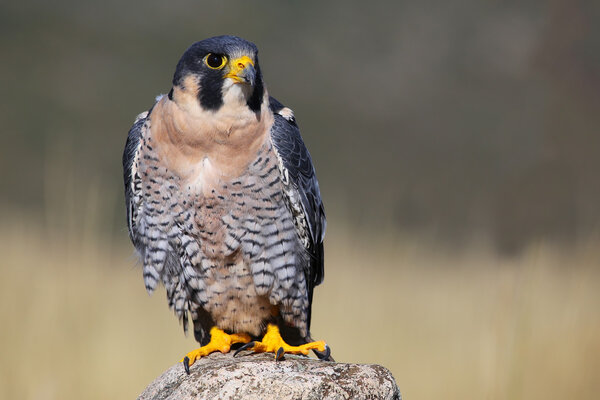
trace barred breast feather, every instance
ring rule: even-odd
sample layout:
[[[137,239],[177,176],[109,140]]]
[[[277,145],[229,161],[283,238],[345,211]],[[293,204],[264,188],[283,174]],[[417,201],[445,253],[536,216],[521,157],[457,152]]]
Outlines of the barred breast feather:
[[[123,158],[128,225],[131,239],[140,255],[146,289],[151,293],[161,281],[165,287],[170,306],[187,327],[188,311],[192,316],[196,338],[203,343],[212,324],[233,331],[259,335],[276,311],[289,324],[299,329],[305,338],[309,335],[311,306],[313,288],[323,280],[323,240],[325,229],[325,216],[313,165],[290,110],[271,98],[270,105],[273,118],[268,134],[247,166],[236,177],[220,178],[208,187],[195,185],[194,181],[169,167],[159,149],[151,118],[153,110],[139,115],[130,131]],[[209,158],[200,161],[210,164]]]

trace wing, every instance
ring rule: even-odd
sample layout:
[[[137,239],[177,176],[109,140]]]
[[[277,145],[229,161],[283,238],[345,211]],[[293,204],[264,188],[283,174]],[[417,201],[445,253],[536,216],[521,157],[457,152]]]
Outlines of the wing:
[[[318,183],[310,155],[303,141],[291,110],[270,96],[270,107],[274,114],[275,119],[271,134],[272,141],[279,156],[282,169],[283,180],[287,187],[285,193],[290,210],[294,216],[296,228],[310,255],[310,264],[308,269],[305,273],[309,296],[308,325],[310,329],[310,312],[314,287],[322,282],[324,278],[324,258],[323,243],[326,227],[326,220]]]
[[[138,115],[133,125],[129,131],[123,155],[123,165],[124,177],[125,195],[128,230],[131,239],[135,246],[137,236],[135,226],[135,222],[137,213],[138,201],[140,190],[141,181],[139,175],[137,175],[137,164],[136,159],[140,146],[142,134],[148,114],[148,111]]]
[[[141,148],[144,142],[144,138],[148,136],[149,125],[148,118],[153,108],[146,112],[139,114],[129,132],[123,155],[123,164],[126,208],[128,228],[130,237],[143,263],[143,273],[146,290],[150,293],[154,290],[160,279],[164,284],[169,302],[169,307],[173,309],[182,322],[184,329],[187,333],[187,325],[189,305],[185,280],[181,279],[179,273],[181,269],[179,257],[173,252],[165,238],[160,236],[161,232],[148,231],[148,223],[142,222],[143,206],[142,180],[138,171]],[[148,240],[153,240],[153,245],[148,247]],[[153,235],[154,239],[148,239],[149,235]]]

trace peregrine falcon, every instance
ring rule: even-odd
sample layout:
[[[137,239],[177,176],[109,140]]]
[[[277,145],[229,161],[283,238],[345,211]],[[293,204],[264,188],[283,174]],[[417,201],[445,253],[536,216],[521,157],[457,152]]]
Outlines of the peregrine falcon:
[[[255,45],[238,37],[218,36],[197,42],[187,49],[177,64],[170,92],[158,97],[150,110],[139,115],[129,131],[123,157],[125,193],[129,234],[142,262],[145,287],[150,294],[160,281],[165,286],[169,305],[187,329],[188,315],[192,318],[195,337],[202,347],[187,354],[182,360],[187,372],[194,361],[215,351],[228,352],[232,346],[257,352],[274,352],[278,361],[283,353],[306,354],[312,349],[321,359],[331,359],[329,347],[322,341],[312,341],[310,334],[311,309],[314,287],[323,281],[323,243],[326,221],[318,184],[310,155],[302,140],[293,112],[268,94],[260,69]]]

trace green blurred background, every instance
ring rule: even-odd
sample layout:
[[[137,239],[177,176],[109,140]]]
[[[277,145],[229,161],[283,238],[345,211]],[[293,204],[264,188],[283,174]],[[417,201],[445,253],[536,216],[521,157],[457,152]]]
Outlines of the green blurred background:
[[[0,139],[0,249],[2,253],[0,291],[0,397],[9,399],[133,398],[157,375],[195,346],[192,339],[184,337],[161,292],[148,299],[126,232],[120,155],[134,117],[151,106],[156,95],[168,92],[177,59],[192,42],[218,34],[234,34],[255,42],[260,50],[261,67],[270,93],[294,110],[317,169],[329,222],[326,244],[326,281],[316,292],[313,335],[329,342],[338,361],[381,363],[392,370],[406,398],[593,398],[600,390],[597,372],[600,368],[600,183],[600,3],[580,0],[482,2],[474,0],[289,2],[199,1],[96,2],[59,0],[0,3],[0,120],[3,124]]]

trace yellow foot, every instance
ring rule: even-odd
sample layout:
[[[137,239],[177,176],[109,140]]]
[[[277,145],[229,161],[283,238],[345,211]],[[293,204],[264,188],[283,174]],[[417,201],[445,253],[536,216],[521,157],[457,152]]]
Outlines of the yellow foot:
[[[309,351],[312,350],[320,352],[327,352],[324,354],[316,354],[322,359],[329,358],[330,349],[329,348],[324,341],[319,341],[307,343],[299,346],[290,346],[283,340],[280,334],[279,329],[276,325],[268,324],[266,333],[261,342],[250,342],[238,349],[234,354],[234,356],[241,351],[246,349],[250,349],[257,353],[270,352],[275,353],[275,358],[277,361],[281,359],[284,353],[308,355]]]
[[[229,335],[222,330],[214,326],[210,331],[211,340],[208,344],[188,353],[181,361],[184,365],[187,374],[189,374],[189,367],[197,360],[204,356],[206,356],[213,352],[218,351],[225,353],[229,352],[232,344],[239,343],[246,343],[250,342],[250,337],[246,334],[233,334]]]

